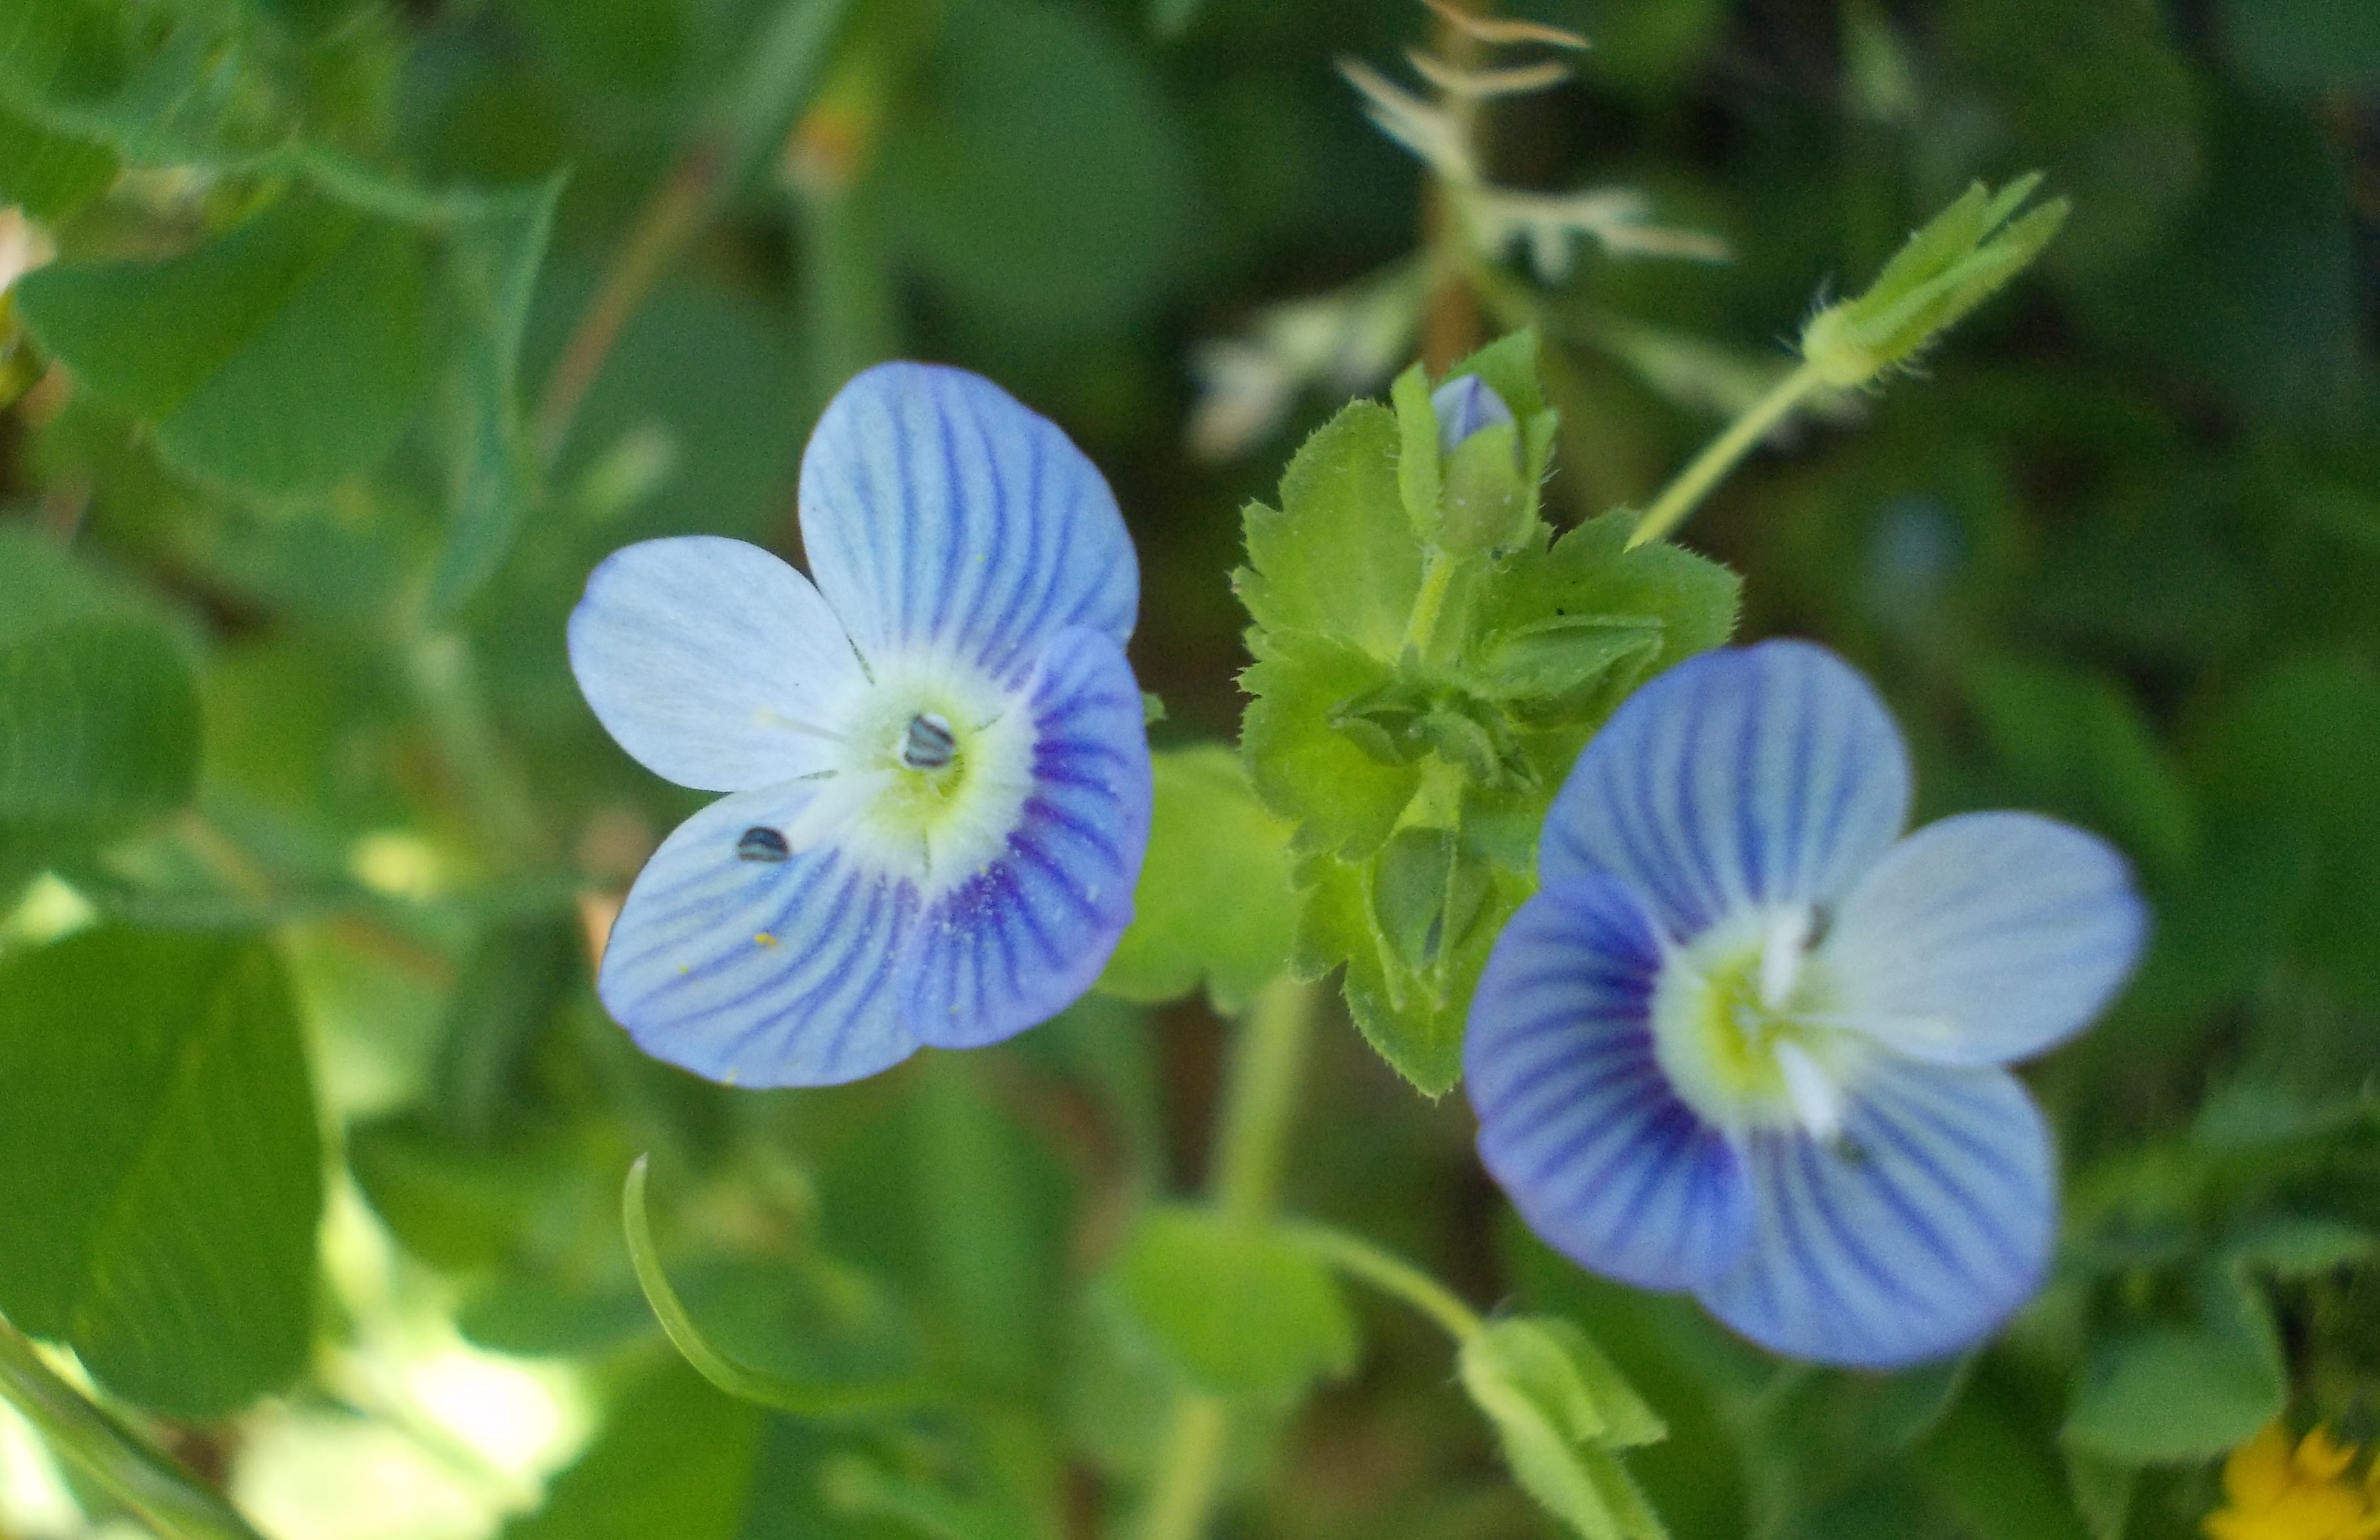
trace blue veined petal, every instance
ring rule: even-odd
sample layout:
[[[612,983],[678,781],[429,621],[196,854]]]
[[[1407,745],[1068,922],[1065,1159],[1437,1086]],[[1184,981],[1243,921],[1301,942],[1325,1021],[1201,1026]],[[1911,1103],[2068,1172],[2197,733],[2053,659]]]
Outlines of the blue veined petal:
[[[713,1079],[753,1087],[836,1084],[875,1073],[914,1052],[917,1040],[901,1025],[896,980],[898,951],[915,928],[917,895],[907,884],[856,863],[829,840],[789,851],[783,835],[819,792],[808,782],[731,794],[697,813],[671,834],[640,873],[611,933],[599,973],[599,991],[608,1010],[648,1053]]]
[[[1657,1061],[1647,1013],[1662,954],[1651,920],[1633,893],[1609,877],[1587,873],[1550,884],[1519,909],[1496,943],[1471,1005],[1464,1056],[1468,1093],[1479,1118],[1481,1158],[1535,1231],[1582,1266],[1640,1287],[1678,1290],[1705,1282],[1729,1267],[1752,1237],[1749,1189],[1740,1159],[1721,1133],[1705,1122],[1674,1094]]]
[[[1898,844],[1844,899],[1821,952],[1848,1024],[1908,1056],[1962,1066],[1998,1063],[2037,1053],[2084,1026],[2109,1002],[2135,963],[2147,931],[2148,911],[2131,887],[2126,862],[2106,841],[2055,820],[2018,811],[1956,816],[1926,827]]]
[[[1099,631],[1074,628],[1054,637],[1025,697],[1035,720],[1032,784],[1004,850],[981,870],[933,902],[923,916],[903,972],[904,1018],[919,1041],[943,1048],[976,1047],[1003,1039],[1052,1016],[1081,996],[1099,975],[1133,914],[1133,896],[1148,840],[1152,786],[1141,695],[1118,644]]]
[[[1879,1057],[1855,1088],[1842,1138],[1824,1142],[1800,1131],[1755,1134],[1745,1150],[1755,1185],[1757,1236],[1737,1267],[1694,1291],[1714,1313],[1741,1333],[1780,1353],[1840,1364],[1885,1369],[1948,1356],[1989,1335],[2035,1291],[2046,1272],[2056,1220],[2050,1144],[2040,1116],[2019,1084],[2004,1071],[1923,1065]]]
[[[820,730],[841,720],[866,680],[841,623],[807,578],[772,554],[745,542],[716,537],[685,537],[639,542],[614,552],[595,569],[568,624],[568,645],[574,673],[599,720],[627,752],[653,771],[681,784],[703,790],[734,791],[777,784],[824,768],[830,746]]]
[[[1431,394],[1432,406],[1438,420],[1441,454],[1451,455],[1458,445],[1475,432],[1494,425],[1514,423],[1513,413],[1502,398],[1477,375],[1462,375],[1444,382]]]
[[[1829,903],[1839,898],[1888,849],[1906,819],[1911,788],[1906,753],[1892,721],[1864,679],[1833,654],[1805,642],[1772,641],[1701,655],[1675,667],[1632,694],[1586,747],[1551,806],[1539,852],[1540,875],[1548,885],[1582,871],[1608,870],[1646,898],[1673,940],[1690,940],[1724,916],[1766,903]]]
[[[1135,558],[1111,491],[1099,472],[1061,430],[989,382],[959,370],[911,363],[888,363],[867,370],[847,383],[823,413],[805,452],[800,479],[800,518],[810,572],[866,656],[924,644],[954,649],[999,679],[1011,679],[1032,667],[1045,641],[1067,626],[1087,626],[1123,645],[1134,626],[1139,588]]]

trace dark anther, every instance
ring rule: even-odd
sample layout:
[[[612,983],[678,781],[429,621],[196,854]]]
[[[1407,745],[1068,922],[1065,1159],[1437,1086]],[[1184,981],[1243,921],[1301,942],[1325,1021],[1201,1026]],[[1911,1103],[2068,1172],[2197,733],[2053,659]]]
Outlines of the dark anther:
[[[955,757],[956,748],[954,736],[948,721],[938,714],[928,712],[912,717],[906,727],[901,750],[902,761],[910,768],[917,770],[938,770],[949,765]]]
[[[788,860],[791,851],[783,833],[775,829],[764,826],[753,826],[746,830],[738,839],[735,849],[739,860],[773,863]]]

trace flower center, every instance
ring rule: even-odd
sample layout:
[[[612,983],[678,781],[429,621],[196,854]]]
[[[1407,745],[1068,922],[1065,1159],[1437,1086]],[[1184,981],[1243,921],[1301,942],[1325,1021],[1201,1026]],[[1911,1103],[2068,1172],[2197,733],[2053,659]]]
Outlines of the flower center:
[[[1744,916],[1721,925],[1666,956],[1655,990],[1652,1017],[1657,1059],[1677,1093],[1709,1122],[1738,1134],[1762,1129],[1800,1128],[1827,1140],[1841,1132],[1848,1085],[1864,1059],[1864,1040],[1830,1023],[1834,990],[1812,952],[1818,916],[1809,906],[1794,905]]]
[[[948,660],[879,659],[873,661],[870,685],[830,734],[839,748],[832,769],[815,779],[816,794],[780,840],[748,831],[737,852],[742,859],[768,861],[824,842],[861,867],[909,880],[929,899],[984,869],[1005,850],[1031,789],[1036,733],[1030,703],[1021,696]]]
[[[938,712],[926,711],[911,717],[905,730],[900,753],[901,761],[910,769],[917,770],[940,770],[953,763],[957,753],[956,740],[950,721]]]

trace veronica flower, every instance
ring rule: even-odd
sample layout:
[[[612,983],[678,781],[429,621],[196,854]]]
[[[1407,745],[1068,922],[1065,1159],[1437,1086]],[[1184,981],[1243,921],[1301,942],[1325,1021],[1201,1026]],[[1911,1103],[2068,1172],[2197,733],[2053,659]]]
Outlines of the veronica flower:
[[[1864,681],[1834,655],[1804,643],[1774,642],[1690,660],[1634,693],[1590,744],[1551,806],[1539,854],[1541,887],[1500,935],[1474,1000],[1464,1056],[1484,1161],[1534,1230],[1581,1265],[1639,1287],[1688,1291],[1742,1335],[1783,1353],[1848,1364],[1890,1366],[1949,1354],[1995,1329],[2042,1281],[2055,1229],[2054,1160],[2044,1121],[2006,1063],[2042,1051],[2081,1028],[2110,1000],[2135,959],[2147,922],[2120,857],[2099,839],[2053,820],[2014,811],[1959,815],[1902,837],[1911,793],[1907,755],[1891,720]]]
[[[1122,649],[1136,616],[1137,565],[1113,499],[1099,473],[1060,430],[984,380],[952,369],[891,363],[860,374],[827,406],[800,468],[800,524],[811,576],[744,542],[705,536],[655,540],[620,550],[596,569],[568,626],[572,664],[589,705],[621,746],[653,771],[689,787],[730,793],[678,827],[637,878],[604,950],[598,988],[608,1009],[650,1053],[719,1080],[765,1086],[839,1083],[880,1071],[925,1045],[964,1049],[1002,1039],[1054,1014],[1088,988],[1125,925],[1148,833],[1151,785],[1141,697]]]

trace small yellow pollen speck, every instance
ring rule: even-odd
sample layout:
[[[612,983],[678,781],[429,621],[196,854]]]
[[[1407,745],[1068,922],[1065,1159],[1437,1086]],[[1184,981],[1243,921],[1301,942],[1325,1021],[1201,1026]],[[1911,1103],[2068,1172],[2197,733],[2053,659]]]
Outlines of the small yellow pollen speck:
[[[766,932],[759,932],[753,938],[755,945],[765,948],[774,948],[778,943],[778,940],[773,934]]]
[[[676,971],[679,975],[684,976],[690,973],[690,965],[682,964],[677,965]]]

